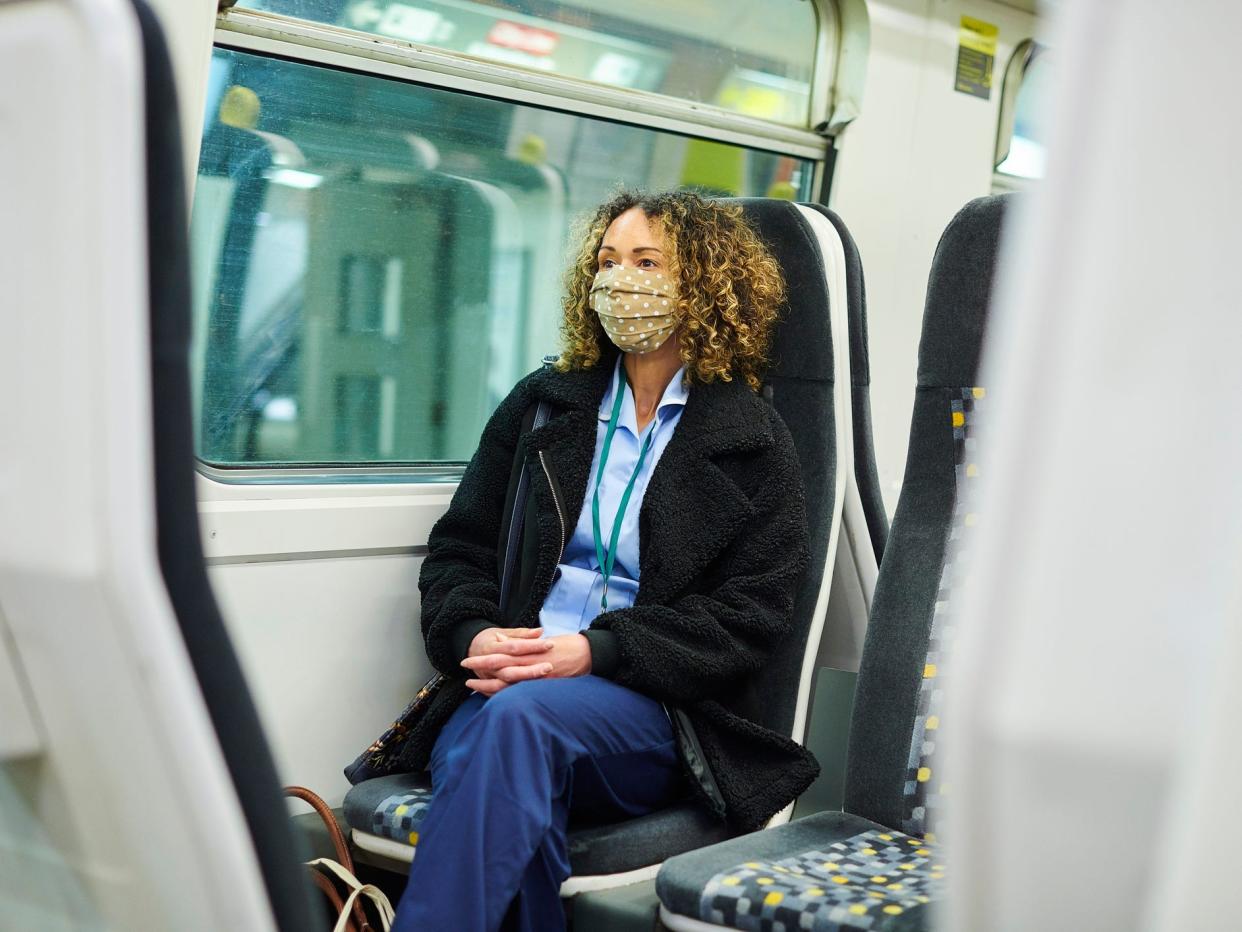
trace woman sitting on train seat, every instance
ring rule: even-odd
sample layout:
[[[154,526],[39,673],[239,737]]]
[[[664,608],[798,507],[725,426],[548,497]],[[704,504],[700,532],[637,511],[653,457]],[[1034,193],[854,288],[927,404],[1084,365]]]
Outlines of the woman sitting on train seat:
[[[804,748],[743,718],[734,707],[790,626],[794,588],[808,558],[801,474],[788,429],[756,391],[784,288],[780,268],[736,208],[681,192],[650,196],[622,194],[597,209],[570,273],[562,327],[566,348],[555,364],[523,378],[492,416],[450,506],[433,530],[421,573],[422,623],[428,655],[436,668],[457,677],[437,698],[412,739],[431,771],[434,792],[397,918],[397,930],[555,930],[565,925],[557,890],[569,874],[567,824],[624,820],[651,812],[692,794],[739,829],[756,829],[808,787],[818,768]],[[498,607],[497,548],[515,455],[526,450],[534,508],[523,528],[522,566],[506,618]],[[549,423],[523,436],[524,417],[541,398],[552,405]]]

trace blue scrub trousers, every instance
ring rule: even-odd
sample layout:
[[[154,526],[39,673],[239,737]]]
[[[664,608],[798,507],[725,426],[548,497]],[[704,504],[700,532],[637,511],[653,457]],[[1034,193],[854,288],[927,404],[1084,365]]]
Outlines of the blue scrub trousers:
[[[445,724],[430,756],[434,798],[422,824],[408,884],[398,906],[394,932],[496,932],[501,929],[525,932],[557,932],[566,926],[558,888],[570,874],[567,841],[568,821],[608,822],[637,817],[663,807],[684,793],[674,736],[664,709],[656,701],[597,676],[521,682],[490,697],[472,694]]]

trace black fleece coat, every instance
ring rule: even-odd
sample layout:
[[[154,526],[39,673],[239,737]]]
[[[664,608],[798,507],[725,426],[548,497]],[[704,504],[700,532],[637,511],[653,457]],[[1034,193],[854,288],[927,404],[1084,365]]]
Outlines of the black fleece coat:
[[[592,647],[592,671],[664,703],[691,738],[681,740],[687,773],[703,802],[740,830],[755,830],[807,788],[819,770],[812,756],[798,744],[741,716],[730,699],[746,692],[746,683],[790,630],[795,587],[808,560],[804,494],[792,439],[777,413],[740,380],[693,385],[681,419],[650,480],[639,514],[640,585],[633,606],[600,614],[585,633]],[[454,681],[439,694],[408,740],[400,763],[412,770],[424,769],[438,730],[468,693],[460,664],[474,635],[488,626],[535,626],[556,567],[584,503],[595,444],[598,408],[613,373],[614,351],[589,370],[564,373],[545,368],[524,378],[493,414],[446,513],[433,528],[420,578],[422,628],[430,661]],[[497,553],[514,459],[520,445],[530,467],[530,497],[523,532],[527,566],[507,618],[500,612]],[[551,403],[552,416],[541,429],[522,434],[523,414],[540,398]]]

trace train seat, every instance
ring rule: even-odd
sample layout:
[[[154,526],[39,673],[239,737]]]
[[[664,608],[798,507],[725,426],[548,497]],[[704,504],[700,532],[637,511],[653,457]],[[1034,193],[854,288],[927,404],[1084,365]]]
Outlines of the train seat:
[[[747,690],[749,718],[802,742],[810,698],[810,676],[818,649],[841,524],[844,481],[837,464],[848,461],[847,433],[839,437],[836,424],[848,418],[848,387],[842,392],[834,376],[848,366],[847,341],[834,342],[833,334],[846,332],[844,301],[832,305],[822,252],[810,222],[792,202],[764,199],[738,199],[738,203],[769,246],[786,274],[788,296],[775,337],[764,393],[789,426],[801,464],[806,492],[811,559],[795,601],[795,631]],[[665,858],[731,837],[737,830],[713,817],[699,804],[687,802],[641,818],[612,825],[571,827],[569,842],[573,876],[562,887],[563,896],[652,878]],[[413,859],[419,820],[429,797],[425,774],[407,774],[364,781],[349,790],[343,811],[361,860],[400,870]]]
[[[830,302],[845,314],[848,326],[837,332],[848,333],[847,352],[850,376],[849,407],[838,418],[838,430],[852,441],[838,446],[838,475],[842,485],[842,516],[840,544],[835,548],[836,564],[824,627],[824,635],[816,662],[817,668],[856,673],[889,524],[878,480],[871,431],[869,392],[869,364],[863,271],[858,249],[840,216],[822,205],[811,203],[797,206],[817,237],[829,281]],[[831,767],[840,759],[845,748],[821,746]]]
[[[872,548],[876,567],[880,564],[889,530],[889,519],[883,500],[874,450],[870,397],[869,345],[865,283],[860,253],[853,238],[841,217],[832,210],[817,203],[805,203],[798,206],[825,216],[834,227],[842,247],[845,265],[845,293],[847,302],[850,372],[851,425],[853,440],[853,470],[848,494],[850,498],[856,497]]]
[[[940,784],[936,750],[943,682],[963,571],[963,547],[977,521],[973,504],[979,422],[987,395],[975,382],[1006,195],[972,201],[952,220],[937,249],[931,272],[920,345],[918,381],[905,479],[877,585],[858,681],[850,738],[844,811],[822,813],[670,859],[656,877],[662,920],[669,929],[924,929],[930,904],[943,894],[945,870],[931,826],[946,788]]]

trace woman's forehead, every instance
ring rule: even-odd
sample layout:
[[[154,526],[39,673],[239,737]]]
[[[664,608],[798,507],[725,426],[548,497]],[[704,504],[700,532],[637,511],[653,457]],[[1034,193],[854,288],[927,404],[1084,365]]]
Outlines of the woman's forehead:
[[[665,245],[665,237],[661,224],[652,220],[639,207],[633,207],[616,217],[605,231],[601,245],[601,250],[614,250],[620,252],[631,252],[642,249],[662,249]]]

